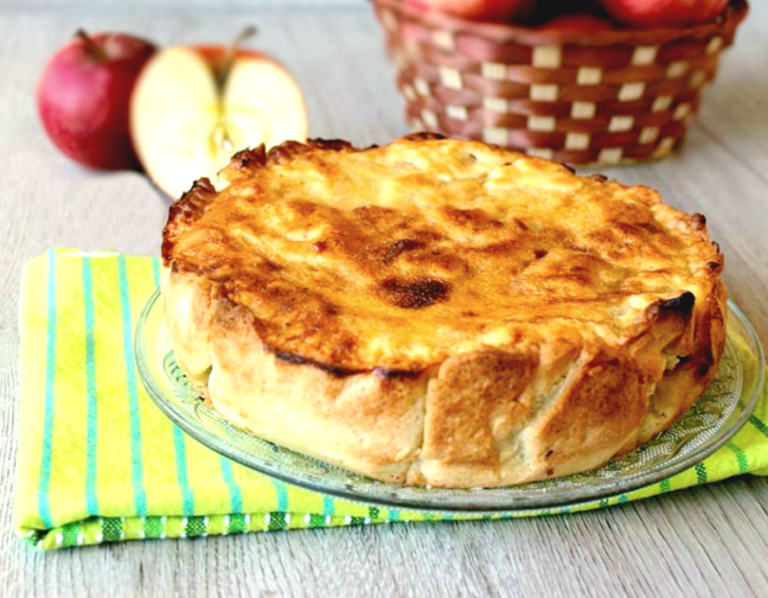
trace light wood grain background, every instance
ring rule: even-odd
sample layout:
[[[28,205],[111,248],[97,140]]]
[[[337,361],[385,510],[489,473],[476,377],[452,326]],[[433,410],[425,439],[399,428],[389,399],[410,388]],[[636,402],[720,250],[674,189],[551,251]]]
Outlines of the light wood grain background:
[[[225,42],[245,24],[256,23],[262,32],[253,44],[278,56],[298,78],[307,96],[313,136],[346,138],[360,144],[380,143],[407,132],[379,30],[366,1],[239,0],[217,4],[207,0],[71,2],[0,2],[0,347],[0,596],[426,596],[768,596],[768,481],[758,478],[736,479],[602,511],[576,515],[491,523],[424,524],[262,534],[191,541],[138,542],[41,554],[15,539],[10,520],[16,425],[19,276],[23,262],[52,246],[113,249],[136,254],[157,253],[167,207],[141,176],[131,173],[94,173],[83,170],[57,154],[41,132],[35,110],[34,87],[45,60],[75,29],[131,31],[162,43]],[[608,172],[621,181],[656,186],[673,205],[707,214],[713,237],[720,242],[727,259],[726,276],[731,295],[756,326],[762,339],[768,336],[768,6],[755,0],[751,15],[726,61],[683,154],[664,162]]]

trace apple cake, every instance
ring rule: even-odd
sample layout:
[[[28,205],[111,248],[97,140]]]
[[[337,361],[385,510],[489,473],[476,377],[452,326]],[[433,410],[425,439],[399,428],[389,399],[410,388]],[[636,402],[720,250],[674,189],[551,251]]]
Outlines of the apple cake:
[[[162,296],[167,327],[178,364],[191,382],[224,418],[264,439],[379,480],[442,487],[489,487],[515,484],[593,469],[660,434],[685,412],[711,382],[725,343],[726,291],[720,279],[724,258],[708,237],[704,216],[687,214],[667,205],[650,187],[621,185],[600,175],[578,176],[564,165],[488,145],[421,134],[402,138],[382,147],[358,149],[343,141],[287,142],[267,152],[262,148],[239,152],[219,174],[217,186],[202,178],[172,207],[164,232]]]

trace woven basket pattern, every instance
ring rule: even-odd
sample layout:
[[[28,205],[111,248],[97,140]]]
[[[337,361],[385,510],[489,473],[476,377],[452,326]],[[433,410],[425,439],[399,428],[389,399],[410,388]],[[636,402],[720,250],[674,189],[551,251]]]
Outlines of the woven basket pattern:
[[[397,84],[406,101],[408,122],[417,130],[475,139],[578,165],[632,162],[665,157],[683,142],[688,128],[699,109],[703,93],[715,77],[721,52],[732,44],[737,26],[748,12],[745,0],[733,0],[723,16],[716,22],[689,28],[656,30],[616,30],[589,34],[468,21],[431,11],[424,11],[397,0],[373,0],[397,73]]]

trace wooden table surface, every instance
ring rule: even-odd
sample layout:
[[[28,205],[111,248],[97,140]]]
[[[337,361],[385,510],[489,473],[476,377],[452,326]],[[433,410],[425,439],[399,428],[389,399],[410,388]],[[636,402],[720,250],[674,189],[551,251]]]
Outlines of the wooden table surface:
[[[246,24],[256,23],[262,32],[254,44],[278,56],[298,78],[308,100],[312,136],[347,138],[359,144],[380,143],[407,132],[379,30],[367,3],[281,3],[235,2],[225,10],[210,2],[151,4],[142,1],[58,4],[38,0],[0,4],[0,297],[0,596],[301,596],[622,596],[768,596],[768,479],[745,477],[586,514],[500,522],[392,525],[361,528],[266,533],[198,540],[137,542],[40,554],[16,538],[11,526],[12,482],[16,452],[18,293],[22,263],[51,246],[110,249],[137,254],[157,254],[167,206],[139,174],[88,172],[57,154],[42,133],[35,110],[34,87],[46,58],[77,28],[131,31],[162,43],[224,42]],[[609,171],[610,175],[629,183],[643,182],[659,189],[671,204],[707,215],[713,237],[720,242],[727,260],[726,278],[732,298],[742,307],[765,341],[768,333],[768,4],[754,0],[752,13],[727,57],[683,153],[665,162]]]

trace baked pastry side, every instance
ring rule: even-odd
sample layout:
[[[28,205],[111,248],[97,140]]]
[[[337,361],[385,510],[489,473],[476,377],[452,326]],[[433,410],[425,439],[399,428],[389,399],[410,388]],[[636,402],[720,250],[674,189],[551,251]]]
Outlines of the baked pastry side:
[[[223,173],[220,190],[201,180],[172,208],[164,238],[163,306],[174,350],[182,370],[225,418],[269,440],[381,480],[452,487],[507,485],[589,470],[645,442],[671,425],[699,397],[713,377],[725,342],[725,290],[719,278],[723,258],[709,241],[703,217],[675,211],[650,190],[577,175],[560,165],[473,142],[418,137],[402,139],[382,148],[357,150],[342,142],[313,142],[240,153]]]

